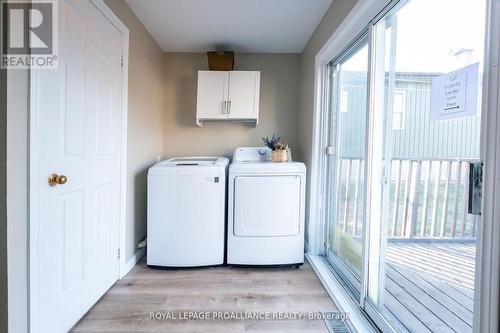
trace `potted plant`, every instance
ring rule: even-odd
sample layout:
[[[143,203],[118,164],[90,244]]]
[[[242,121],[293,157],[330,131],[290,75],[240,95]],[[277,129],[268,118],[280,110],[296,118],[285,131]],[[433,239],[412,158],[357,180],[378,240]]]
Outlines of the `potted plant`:
[[[270,139],[269,137],[262,138],[263,141],[266,146],[271,149],[272,153],[272,162],[287,162],[288,160],[288,154],[290,149],[288,144],[286,142],[282,142],[280,137],[276,137],[274,133],[273,135]]]

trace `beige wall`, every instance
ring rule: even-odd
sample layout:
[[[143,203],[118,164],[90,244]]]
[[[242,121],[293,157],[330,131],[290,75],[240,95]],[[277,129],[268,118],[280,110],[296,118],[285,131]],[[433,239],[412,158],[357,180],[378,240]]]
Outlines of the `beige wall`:
[[[304,159],[310,164],[312,149],[312,131],[313,117],[314,95],[314,69],[315,56],[328,39],[330,38],[346,16],[358,1],[356,0],[348,0],[336,1],[334,0],[304,48],[301,59],[301,91],[300,112],[299,121],[301,125],[299,130],[300,144]]]
[[[147,169],[156,161],[156,157],[162,154],[163,144],[163,111],[165,107],[163,60],[163,52],[128,6],[123,0],[105,0],[106,3],[127,27],[130,31],[129,50],[128,138],[127,161],[127,166],[126,241],[125,257],[127,261],[135,254],[137,243],[146,237],[146,205]]]
[[[298,119],[300,70],[300,54],[235,54],[235,70],[256,70],[261,72],[259,123],[256,127],[248,123],[216,122],[206,122],[202,128],[195,126],[197,91],[197,71],[208,69],[206,53],[165,53],[164,58],[164,70],[165,82],[164,93],[167,100],[164,117],[164,157],[168,157],[180,155],[202,155],[231,156],[236,147],[262,145],[261,137],[277,133],[292,146],[293,151],[297,151],[299,142],[297,135],[298,129]]]
[[[306,45],[303,51],[301,59],[301,81],[299,122],[300,124],[298,135],[299,137],[301,157],[305,162],[309,170],[311,165],[312,145],[312,139],[314,99],[314,86],[315,56],[325,43],[333,34],[353,7],[357,2],[357,0],[346,0],[338,1],[334,0]],[[309,187],[311,183],[308,178],[307,186],[306,205],[306,212],[309,208]],[[309,179],[310,172],[307,173]],[[306,219],[309,217],[306,213]],[[308,222],[306,220],[306,229]]]

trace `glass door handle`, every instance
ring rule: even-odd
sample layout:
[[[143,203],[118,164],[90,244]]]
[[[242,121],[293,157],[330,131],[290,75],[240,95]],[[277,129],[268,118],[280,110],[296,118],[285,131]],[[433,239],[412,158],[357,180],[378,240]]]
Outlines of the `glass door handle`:
[[[474,215],[481,215],[482,196],[483,180],[483,162],[471,162],[469,166],[469,177],[468,200],[468,213]]]
[[[226,114],[227,105],[227,101],[223,101],[222,104],[222,109],[221,114]]]

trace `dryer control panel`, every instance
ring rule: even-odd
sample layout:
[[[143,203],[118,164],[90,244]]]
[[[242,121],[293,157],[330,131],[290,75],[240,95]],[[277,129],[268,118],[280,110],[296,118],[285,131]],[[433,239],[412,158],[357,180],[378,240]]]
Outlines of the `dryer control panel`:
[[[267,147],[240,147],[235,150],[233,157],[233,163],[258,162],[264,162],[271,161],[271,150]]]

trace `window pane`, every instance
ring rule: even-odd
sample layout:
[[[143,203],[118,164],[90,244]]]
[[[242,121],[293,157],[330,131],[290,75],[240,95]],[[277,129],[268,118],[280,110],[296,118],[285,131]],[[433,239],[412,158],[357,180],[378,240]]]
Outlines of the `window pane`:
[[[331,191],[331,211],[329,225],[329,240],[330,258],[348,279],[354,287],[359,288],[360,284],[362,236],[363,224],[364,193],[365,181],[364,182],[367,97],[368,47],[366,38],[364,38],[338,63],[333,66],[334,72],[332,95],[334,101],[332,111],[335,121],[333,130],[337,147],[337,154],[334,163],[330,164],[329,172],[333,175]]]
[[[383,193],[379,203],[382,209],[379,239],[370,240],[380,244],[379,267],[377,276],[370,276],[370,281],[376,281],[376,288],[371,289],[370,298],[380,312],[397,330],[415,332],[472,332],[475,261],[475,242],[477,217],[468,214],[466,209],[468,181],[467,172],[470,162],[479,158],[482,68],[483,48],[486,4],[484,0],[412,0],[394,9],[377,24],[376,28],[386,32],[377,35],[378,50],[385,50],[385,59],[378,72],[383,78],[384,86],[383,102],[386,125],[378,134],[384,136],[383,149],[384,181],[380,182]],[[445,115],[443,106],[450,106]]]
[[[393,116],[393,129],[403,129],[404,127],[404,115],[406,107],[406,93],[407,92],[399,90],[401,91],[395,91],[394,93]]]

